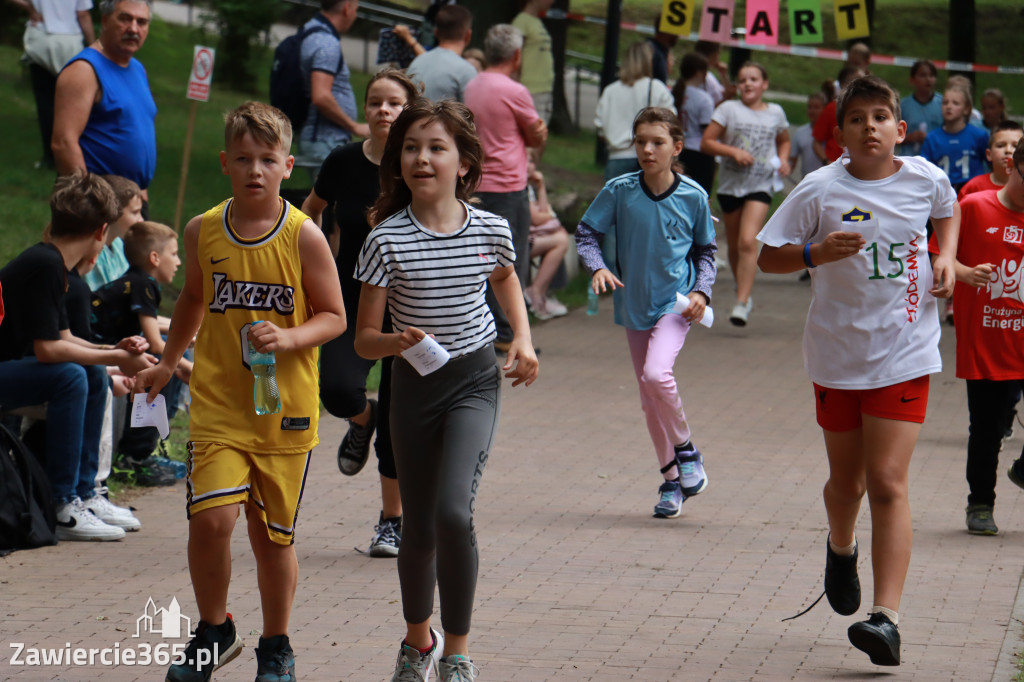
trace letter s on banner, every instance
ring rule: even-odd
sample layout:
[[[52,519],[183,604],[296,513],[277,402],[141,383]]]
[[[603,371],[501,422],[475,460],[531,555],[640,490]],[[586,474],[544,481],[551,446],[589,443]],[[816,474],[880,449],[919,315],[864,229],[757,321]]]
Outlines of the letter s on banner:
[[[664,0],[661,14],[661,18],[658,30],[664,33],[668,33],[680,36],[688,36],[691,31],[694,10],[695,0]]]

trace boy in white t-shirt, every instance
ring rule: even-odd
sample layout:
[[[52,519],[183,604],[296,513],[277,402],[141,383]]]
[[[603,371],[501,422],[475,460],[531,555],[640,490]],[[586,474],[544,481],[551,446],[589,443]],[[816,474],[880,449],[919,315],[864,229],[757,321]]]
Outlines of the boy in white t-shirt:
[[[940,331],[936,300],[951,295],[959,224],[959,208],[948,180],[940,169],[917,157],[894,157],[894,150],[907,134],[896,93],[880,78],[869,76],[855,79],[840,96],[837,106],[836,142],[848,149],[849,157],[805,176],[757,237],[765,244],[757,263],[764,272],[787,273],[809,268],[812,274],[812,296],[803,342],[806,369],[813,382],[818,423],[822,427],[831,472],[823,493],[829,527],[824,590],[834,611],[851,616],[860,606],[855,523],[865,491],[871,509],[874,600],[867,620],[849,627],[850,643],[867,653],[876,665],[899,665],[898,609],[910,560],[912,531],[908,494],[908,467],[926,411],[929,374],[941,371],[938,343]],[[931,217],[940,253],[929,263],[926,222]]]

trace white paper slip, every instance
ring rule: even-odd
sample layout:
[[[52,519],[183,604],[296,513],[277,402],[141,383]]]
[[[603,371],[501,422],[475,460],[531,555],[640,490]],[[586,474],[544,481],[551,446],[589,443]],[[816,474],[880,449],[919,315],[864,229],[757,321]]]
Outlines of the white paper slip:
[[[444,365],[450,358],[450,354],[432,337],[427,335],[420,342],[401,353],[402,357],[414,367],[421,376],[425,376],[435,371]]]
[[[673,308],[673,312],[680,314],[684,313],[689,307],[691,303],[689,297],[681,293],[677,292],[676,302]],[[708,328],[712,326],[714,319],[713,309],[709,306],[704,309],[704,314],[699,324]]]
[[[130,423],[131,428],[138,428],[148,426],[153,426],[157,428],[161,438],[166,439],[169,433],[169,429],[165,401],[165,397],[160,393],[152,403],[146,403],[147,393],[138,393],[134,395]]]

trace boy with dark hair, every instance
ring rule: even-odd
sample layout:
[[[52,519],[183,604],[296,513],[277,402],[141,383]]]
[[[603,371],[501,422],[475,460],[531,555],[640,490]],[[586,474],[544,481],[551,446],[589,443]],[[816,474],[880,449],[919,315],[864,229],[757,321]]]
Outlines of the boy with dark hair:
[[[338,276],[326,238],[313,221],[279,197],[281,181],[291,175],[294,159],[290,156],[291,124],[281,110],[252,101],[228,113],[221,164],[231,183],[233,197],[190,221],[185,229],[186,281],[176,304],[164,353],[158,365],[139,375],[136,386],[148,389],[150,402],[170,378],[195,335],[195,367],[192,375],[187,510],[189,521],[188,557],[200,621],[181,661],[169,667],[168,682],[209,681],[213,671],[238,655],[243,646],[226,606],[231,570],[230,542],[240,503],[245,505],[251,547],[256,560],[263,615],[262,637],[256,650],[258,682],[295,682],[294,657],[288,638],[289,619],[299,574],[294,543],[295,524],[312,448],[318,443],[318,347],[345,331],[345,314]],[[275,354],[281,414],[255,413],[249,351]]]
[[[417,56],[408,67],[407,74],[415,83],[423,85],[423,96],[434,101],[454,99],[463,103],[465,87],[478,74],[475,68],[461,55],[469,44],[472,36],[472,16],[469,10],[459,5],[446,5],[437,11],[435,34],[437,41],[436,47]]]
[[[7,409],[47,403],[45,460],[57,514],[57,538],[64,540],[116,540],[124,537],[124,529],[138,530],[139,524],[129,510],[116,506],[94,490],[99,459],[99,443],[107,390],[106,365],[116,365],[130,377],[155,360],[144,352],[145,342],[137,337],[121,340],[116,347],[97,345],[70,334],[65,300],[69,269],[85,258],[94,259],[104,245],[108,223],[117,217],[117,203],[110,185],[98,176],[82,172],[59,178],[50,200],[52,218],[47,241],[31,246],[0,270],[0,283],[5,293],[7,319],[0,329],[0,405]]]
[[[878,666],[900,664],[898,610],[911,555],[912,525],[908,493],[908,468],[926,411],[929,375],[941,371],[937,298],[947,298],[953,287],[955,254],[960,214],[953,189],[940,169],[920,157],[894,157],[894,150],[907,134],[896,93],[881,79],[871,76],[856,79],[839,95],[835,138],[850,156],[810,174],[790,194],[757,237],[764,243],[758,262],[764,272],[787,273],[809,268],[813,290],[803,342],[805,365],[813,383],[818,424],[823,429],[830,474],[823,493],[829,528],[824,581],[829,604],[841,615],[853,615],[860,607],[855,526],[862,499],[866,491],[871,512],[874,597],[868,620],[849,627],[849,640]],[[931,263],[927,257],[926,222],[930,217],[939,251]]]
[[[1011,160],[1019,141],[1024,135],[1024,130],[1019,122],[1007,119],[999,122],[993,127],[986,152],[986,159],[992,169],[990,173],[978,175],[969,180],[960,190],[957,198],[962,201],[968,195],[979,192],[999,189],[1006,185],[1009,175],[1012,171]]]
[[[1018,144],[1004,169],[1010,171],[1006,183],[995,192],[975,192],[961,200],[962,224],[957,252],[957,284],[952,297],[958,312],[954,319],[956,331],[956,377],[966,380],[969,421],[966,473],[969,490],[966,510],[966,523],[969,534],[996,535],[998,530],[993,517],[998,461],[1007,423],[1011,423],[1013,406],[1024,381],[1024,351],[1019,340],[1024,324],[1024,300],[1019,286],[1020,268],[1024,263],[1024,157],[1024,145]],[[1009,469],[1009,479],[1024,488],[1024,461],[1017,459]]]

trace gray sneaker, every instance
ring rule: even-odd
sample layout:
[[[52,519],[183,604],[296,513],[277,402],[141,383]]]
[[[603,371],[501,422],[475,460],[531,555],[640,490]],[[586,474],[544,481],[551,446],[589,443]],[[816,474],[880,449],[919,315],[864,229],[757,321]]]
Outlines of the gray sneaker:
[[[441,658],[439,662],[439,670],[440,682],[473,682],[479,673],[479,670],[467,656],[453,655]]]
[[[998,534],[998,529],[994,521],[993,514],[993,507],[990,505],[969,505],[966,509],[966,523],[969,534],[979,535],[994,536]]]
[[[434,647],[430,652],[422,654],[415,648],[407,645],[403,642],[396,663],[391,682],[429,682],[431,675],[437,673],[439,659],[443,650],[443,636],[439,631],[431,629],[434,639]]]

